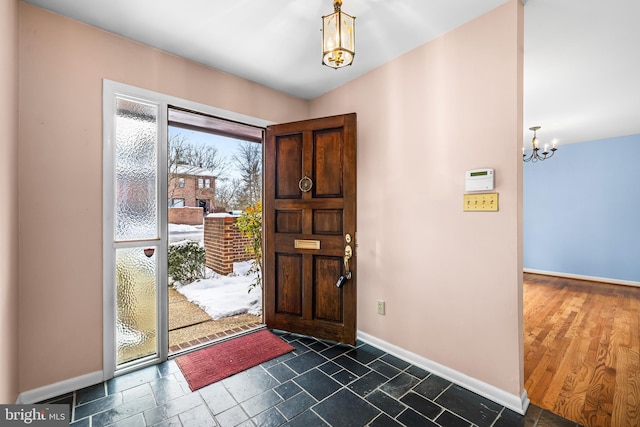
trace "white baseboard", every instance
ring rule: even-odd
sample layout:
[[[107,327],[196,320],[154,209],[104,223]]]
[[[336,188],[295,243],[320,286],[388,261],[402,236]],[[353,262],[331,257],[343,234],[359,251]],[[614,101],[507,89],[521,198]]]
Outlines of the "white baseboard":
[[[20,393],[16,402],[18,404],[32,404],[53,398],[87,387],[100,383],[104,381],[104,375],[102,371],[98,371],[87,374],[31,390]]]
[[[525,268],[522,270],[526,273],[531,273],[536,274],[553,276],[562,277],[581,280],[607,283],[620,285],[640,287],[640,282],[623,280],[591,276],[580,275],[567,273],[548,271]]]
[[[498,388],[440,364],[365,333],[358,330],[357,335],[359,339],[372,345],[414,365],[424,369],[462,387],[488,399],[520,414],[525,415],[530,402],[526,390],[519,396],[508,393]]]

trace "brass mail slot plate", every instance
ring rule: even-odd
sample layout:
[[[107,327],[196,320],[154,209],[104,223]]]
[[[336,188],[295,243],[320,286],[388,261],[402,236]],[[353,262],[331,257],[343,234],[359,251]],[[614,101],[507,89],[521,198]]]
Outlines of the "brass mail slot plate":
[[[306,249],[319,250],[320,248],[320,241],[318,240],[305,240],[295,239],[294,243],[294,247],[297,249]]]

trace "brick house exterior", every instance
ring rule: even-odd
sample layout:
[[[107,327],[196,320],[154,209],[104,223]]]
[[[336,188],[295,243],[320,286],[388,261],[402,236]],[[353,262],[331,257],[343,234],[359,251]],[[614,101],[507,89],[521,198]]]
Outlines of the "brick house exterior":
[[[169,208],[183,207],[202,208],[204,216],[214,211],[215,189],[215,182],[216,178],[212,171],[197,166],[185,165],[180,164],[171,168],[169,175],[168,190]]]

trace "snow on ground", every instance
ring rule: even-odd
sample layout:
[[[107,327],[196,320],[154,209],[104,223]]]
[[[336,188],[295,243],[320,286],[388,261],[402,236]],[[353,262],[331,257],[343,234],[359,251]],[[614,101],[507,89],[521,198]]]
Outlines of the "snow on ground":
[[[192,225],[178,224],[168,223],[168,232],[169,244],[181,243],[189,240],[193,240],[202,243],[203,241],[204,225]]]
[[[174,287],[190,301],[200,307],[215,320],[226,317],[246,313],[258,316],[262,315],[262,293],[260,288],[255,286],[249,294],[248,289],[256,277],[255,273],[246,276],[252,261],[238,263],[234,263],[234,272],[227,276],[223,276],[213,273],[211,278],[199,280],[190,284],[182,285],[174,284]]]
[[[198,226],[183,224],[179,224],[169,223],[168,226],[168,230],[169,234],[174,233],[178,233],[197,232],[201,231],[203,227],[202,226]]]

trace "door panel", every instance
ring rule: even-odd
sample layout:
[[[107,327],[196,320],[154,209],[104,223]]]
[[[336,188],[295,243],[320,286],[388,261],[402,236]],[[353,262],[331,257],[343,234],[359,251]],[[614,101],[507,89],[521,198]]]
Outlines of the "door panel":
[[[265,188],[263,222],[266,249],[264,259],[265,279],[265,319],[268,327],[350,344],[355,344],[356,320],[356,279],[355,241],[346,242],[347,233],[355,239],[356,224],[356,114],[344,115],[268,127],[265,145]],[[348,261],[352,277],[341,287],[336,286],[337,279],[346,273],[344,258],[347,243],[354,249],[354,256]],[[310,188],[303,185],[305,179],[311,179]]]
[[[300,198],[301,193],[298,187],[299,177],[299,172],[302,167],[302,135],[290,135],[280,138],[276,142],[275,165],[277,171],[276,175],[277,179],[276,190],[277,188],[277,198],[282,199]]]
[[[315,188],[314,197],[342,197],[342,180],[343,178],[341,173],[334,173],[343,169],[342,158],[343,148],[342,133],[342,129],[333,129],[329,131],[316,133],[314,136],[314,147],[313,151],[315,179],[316,184]],[[322,176],[322,180],[317,178]]]
[[[299,255],[291,255],[279,253],[276,257],[277,266],[276,270],[277,274],[276,279],[276,290],[277,312],[291,315],[302,316],[302,292],[301,288],[302,278],[302,257]]]
[[[315,281],[314,288],[314,302],[315,318],[322,320],[341,323],[343,319],[343,301],[341,289],[335,286],[335,281],[331,278],[339,277],[342,272],[342,265],[343,259],[339,257],[314,256]]]

